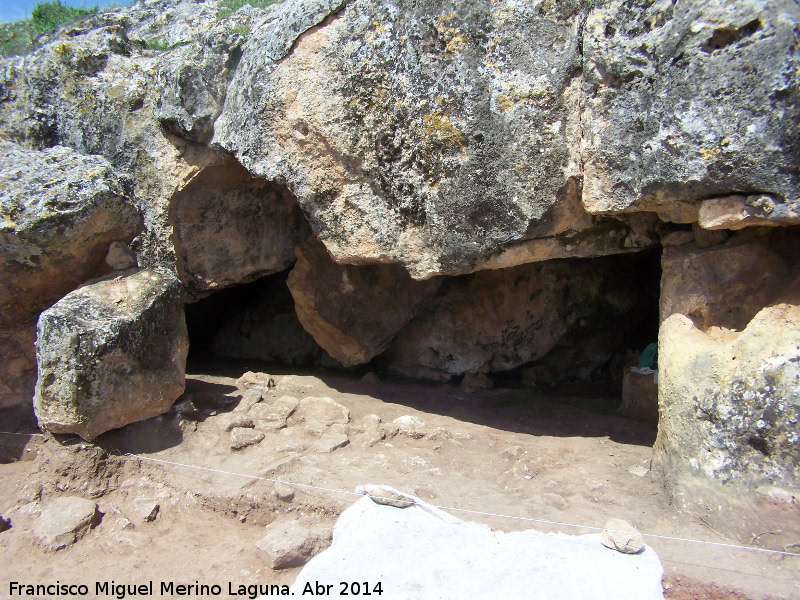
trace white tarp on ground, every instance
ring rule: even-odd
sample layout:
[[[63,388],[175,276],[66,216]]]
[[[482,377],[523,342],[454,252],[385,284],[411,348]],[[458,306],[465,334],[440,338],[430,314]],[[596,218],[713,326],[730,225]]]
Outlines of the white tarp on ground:
[[[649,546],[639,555],[626,555],[601,546],[599,534],[576,536],[543,533],[533,530],[512,533],[494,532],[482,525],[460,520],[415,498],[415,506],[399,508],[377,504],[366,496],[344,512],[335,524],[332,546],[310,561],[301,572],[291,590],[297,597],[319,585],[332,585],[330,595],[339,597],[343,582],[359,582],[362,594],[365,581],[371,590],[380,582],[382,594],[371,596],[383,600],[491,599],[594,600],[663,600],[662,584],[663,568],[657,555]]]

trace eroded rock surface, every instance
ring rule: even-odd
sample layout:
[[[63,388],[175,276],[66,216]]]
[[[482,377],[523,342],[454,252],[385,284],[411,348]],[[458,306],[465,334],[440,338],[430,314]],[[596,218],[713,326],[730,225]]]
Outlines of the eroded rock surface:
[[[0,273],[3,283],[0,295],[0,406],[28,403],[32,397],[35,378],[34,346],[35,324],[40,312],[87,280],[109,270],[104,260],[111,244],[117,241],[129,242],[142,228],[142,216],[133,201],[130,181],[118,174],[105,159],[97,156],[82,156],[67,148],[58,147],[42,151],[28,150],[16,144],[0,141]]]
[[[0,205],[2,212],[0,226],[0,270],[4,283],[0,292],[0,325],[5,325],[28,322],[66,293],[84,282],[108,269],[104,259],[111,243],[118,240],[129,242],[142,228],[141,214],[133,202],[131,183],[118,174],[106,160],[97,156],[83,156],[67,148],[58,147],[41,151],[31,151],[13,143],[0,142]]]
[[[162,270],[131,270],[107,277],[70,293],[40,316],[38,327],[37,348],[38,378],[34,400],[34,408],[41,427],[54,433],[75,433],[89,440],[108,430],[164,413],[184,391],[184,376],[188,341],[183,314],[183,292],[179,282],[170,272]]]
[[[238,164],[232,162],[206,168],[174,197],[171,210],[178,272],[193,299],[229,286],[248,282],[269,274],[287,269],[294,261],[294,248],[308,236],[309,230],[295,200],[286,188],[252,177]]]
[[[439,280],[421,282],[413,281],[404,268],[398,265],[369,265],[365,266],[341,265],[334,263],[323,245],[314,238],[309,238],[297,251],[298,260],[290,274],[287,283],[294,300],[298,319],[319,345],[344,366],[350,366],[365,363],[386,349],[394,336],[436,292],[440,284]]]
[[[664,219],[686,222],[696,221],[701,200],[738,193],[768,192],[788,204],[800,198],[800,175],[795,167],[800,161],[797,129],[800,92],[795,72],[798,57],[797,24],[800,19],[800,7],[792,0],[781,0],[768,5],[757,0],[697,1],[681,3],[613,0],[590,12],[583,31],[585,114],[586,131],[584,157],[585,172],[583,201],[589,213],[656,209]]]
[[[682,263],[694,268],[679,272],[668,253],[665,257],[664,283],[662,289],[669,308],[659,332],[659,433],[655,451],[668,476],[681,481],[692,479],[750,489],[780,481],[789,486],[797,486],[800,461],[797,425],[800,409],[800,277],[796,235],[788,231],[744,243],[734,238],[724,245],[700,251],[684,245]]]
[[[791,260],[787,261],[770,244],[768,239],[743,235],[724,244],[701,249],[695,244],[666,248],[662,260],[662,286],[660,304],[660,314],[662,322],[674,313],[686,314],[702,331],[714,326],[741,331],[762,308],[784,291],[791,269]]]
[[[256,27],[244,50],[215,131],[214,143],[231,152],[251,173],[287,182],[312,220],[315,232],[338,262],[401,262],[415,278],[470,271],[475,258],[505,243],[524,239],[529,227],[547,214],[561,192],[575,185],[569,178],[578,175],[578,6],[565,3],[550,11],[542,4],[454,2],[446,6],[428,1],[402,7],[367,0],[349,3],[339,12],[337,0],[318,3],[319,11],[304,13],[306,31],[292,46],[275,35],[287,23],[296,23],[302,2],[285,2],[275,12],[275,20]]]
[[[438,295],[424,311],[399,333],[388,355],[390,370],[410,376],[437,379],[449,379],[452,375],[506,371],[545,356],[568,334],[584,328],[599,327],[628,312],[636,300],[633,274],[621,264],[602,259],[584,261],[576,260],[550,261],[494,271],[483,271],[445,281]]]

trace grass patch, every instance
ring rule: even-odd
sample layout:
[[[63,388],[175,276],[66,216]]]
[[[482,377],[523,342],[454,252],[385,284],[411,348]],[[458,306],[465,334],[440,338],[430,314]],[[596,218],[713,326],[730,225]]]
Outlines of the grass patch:
[[[165,52],[181,46],[187,45],[192,43],[192,41],[180,41],[170,45],[164,37],[160,37],[158,38],[151,38],[145,42],[144,48],[161,52]]]
[[[9,23],[0,23],[0,55],[7,56],[25,54],[34,50],[34,41],[38,35],[50,32],[63,23],[95,13],[99,10],[96,6],[88,9],[76,8],[62,4],[60,0],[40,2],[31,10],[31,19]]]
[[[45,33],[53,30],[58,26],[68,21],[95,13],[99,10],[97,6],[85,9],[63,5],[60,0],[55,0],[50,2],[40,2],[31,10],[31,22],[38,33]]]
[[[33,25],[29,20],[9,23],[0,23],[0,55],[5,56],[10,56],[24,54],[33,50],[33,42],[38,34]]]
[[[246,4],[248,4],[255,8],[265,8],[280,1],[281,0],[223,0],[222,5],[224,6],[217,13],[217,18],[225,18]]]

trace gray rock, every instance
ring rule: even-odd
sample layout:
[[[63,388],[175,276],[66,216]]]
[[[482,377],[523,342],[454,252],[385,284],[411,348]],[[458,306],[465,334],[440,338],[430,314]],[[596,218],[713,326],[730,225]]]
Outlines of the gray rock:
[[[247,412],[256,404],[262,401],[262,395],[261,391],[255,389],[251,389],[245,391],[237,404],[232,411],[237,412]]]
[[[253,428],[254,426],[253,419],[248,415],[233,412],[220,415],[215,419],[215,424],[224,431],[230,431],[235,428]]]
[[[601,543],[605,546],[609,548],[625,554],[637,554],[645,550],[645,544],[642,535],[636,531],[635,527],[623,520],[616,518],[611,518],[606,522],[601,537]]]
[[[106,255],[105,262],[115,270],[123,270],[138,266],[138,262],[135,253],[130,249],[126,243],[119,241],[112,242]]]
[[[160,504],[155,500],[144,498],[135,498],[133,502],[133,513],[143,522],[151,522],[155,520],[160,510]]]
[[[280,522],[276,521],[267,526],[263,537],[257,541],[256,545],[264,562],[273,570],[301,566],[316,554],[331,544],[332,530],[319,525],[311,526],[306,526],[298,522]]]
[[[305,420],[302,431],[306,434],[320,439],[328,430],[330,426],[328,423],[322,422],[314,418],[309,418]]]
[[[226,77],[235,66],[235,61],[246,36],[231,29],[214,31],[199,40],[173,48],[159,58],[153,93],[154,101],[153,116],[165,130],[191,141],[202,143],[208,140],[213,132],[213,124],[222,109],[227,87]]]
[[[92,526],[96,524],[98,516],[96,503],[79,497],[60,497],[53,500],[42,512],[34,523],[32,531],[34,536],[45,549],[52,552],[68,547],[80,540]]]
[[[248,428],[235,428],[231,430],[230,437],[231,449],[235,450],[239,450],[252,445],[260,443],[265,437],[264,433]]]
[[[363,447],[371,447],[385,439],[386,433],[381,428],[381,419],[378,415],[370,414],[365,416],[361,423],[361,427],[363,431],[362,440]]]
[[[662,218],[682,222],[697,221],[701,201],[735,192],[767,192],[792,204],[799,198],[800,172],[782,167],[800,163],[800,154],[794,134],[800,90],[794,82],[791,63],[784,59],[793,52],[800,9],[795,1],[783,0],[770,4],[769,10],[759,0],[703,0],[678,4],[655,2],[606,2],[590,12],[583,30],[586,145],[583,155],[585,170],[583,201],[589,212],[657,210]]]
[[[97,156],[82,156],[66,148],[56,147],[41,151],[33,151],[8,142],[0,142],[0,274],[4,283],[0,293],[0,407],[30,402],[33,392],[35,367],[32,343],[37,315],[68,292],[109,269],[103,259],[110,243],[115,240],[131,240],[142,228],[141,214],[132,201],[133,192],[130,180],[119,175],[106,160]]]
[[[282,377],[275,387],[275,392],[286,394],[301,394],[305,393],[313,387],[312,385],[302,383],[302,381],[296,376],[289,375]]]
[[[224,93],[237,62],[239,45],[253,21],[262,20],[268,11],[248,7],[221,19],[216,16],[221,7],[216,0],[200,3],[183,0],[137,4],[99,13],[68,26],[69,33],[57,32],[39,39],[40,48],[28,56],[3,59],[0,75],[0,132],[2,138],[18,140],[32,147],[68,146],[85,155],[100,154],[121,171],[130,174],[135,193],[145,214],[145,230],[135,246],[142,267],[174,265],[169,200],[204,166],[221,163],[222,159],[206,147],[174,135],[202,138],[201,129],[211,130],[209,122],[224,100]],[[180,61],[189,55],[194,69],[179,69]]]
[[[299,441],[295,440],[291,440],[280,444],[278,444],[275,449],[277,453],[287,452],[296,453],[303,452],[306,448],[305,444]]]
[[[7,530],[11,528],[11,520],[0,515],[0,532],[2,532]]]
[[[348,3],[337,18],[299,38],[288,55],[274,50],[282,18],[310,5],[303,2],[282,2],[276,20],[255,29],[246,45],[223,110],[215,126],[214,144],[232,152],[253,174],[288,182],[319,236],[337,262],[401,262],[415,278],[473,270],[473,260],[505,244],[525,240],[532,224],[549,233],[548,212],[580,173],[576,152],[579,120],[578,97],[578,3],[551,12],[538,4],[457,1],[449,6],[428,1],[400,11],[382,2]],[[316,4],[320,21],[336,7],[336,1]],[[307,69],[308,64],[325,64],[325,69]],[[320,22],[310,18],[303,23],[310,27]]]
[[[349,444],[350,441],[347,435],[331,431],[324,434],[316,441],[312,447],[313,451],[321,453],[330,453]]]
[[[274,493],[276,498],[284,502],[291,502],[294,498],[295,495],[294,488],[288,485],[281,483],[276,483],[274,486]]]
[[[34,408],[41,427],[54,433],[76,433],[88,441],[106,431],[167,412],[184,390],[184,374],[188,340],[183,311],[183,291],[177,279],[165,269],[125,271],[115,277],[109,276],[69,294],[41,315],[38,325],[37,349],[38,371]]]
[[[248,391],[246,390],[255,389],[263,393],[269,391],[269,389],[275,387],[275,381],[269,374],[263,373],[259,373],[248,371],[243,374],[236,382],[236,386],[241,390]]]
[[[280,396],[282,397],[259,403],[251,407],[248,414],[254,421],[259,423],[263,421],[268,422],[281,422],[285,423],[287,418],[293,414],[295,410],[300,404],[300,400],[291,396]]]
[[[261,179],[254,178],[238,164],[231,162],[206,168],[172,198],[171,209],[176,251],[176,266],[180,278],[187,287],[190,299],[196,299],[225,287],[252,281],[265,275],[287,269],[294,261],[294,247],[308,235],[308,227],[293,197],[285,188]]]
[[[390,489],[386,489],[380,486],[364,485],[366,486],[358,486],[356,491],[369,496],[372,501],[378,504],[402,509],[407,508],[416,504],[415,498]]]
[[[350,413],[348,408],[328,397],[306,397],[301,400],[296,409],[292,415],[292,419],[296,422],[302,422],[314,420],[326,426],[336,423],[348,423],[350,419]]]

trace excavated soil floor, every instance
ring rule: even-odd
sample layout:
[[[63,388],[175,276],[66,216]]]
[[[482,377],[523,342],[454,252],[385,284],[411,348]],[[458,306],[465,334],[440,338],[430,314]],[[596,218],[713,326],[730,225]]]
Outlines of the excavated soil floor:
[[[97,580],[127,583],[160,582],[219,584],[228,598],[228,584],[292,583],[299,569],[271,571],[254,545],[274,519],[330,525],[357,497],[309,488],[297,488],[291,501],[277,499],[273,479],[351,493],[359,483],[387,484],[440,506],[554,522],[560,525],[459,512],[453,515],[507,531],[531,528],[577,534],[594,532],[562,524],[601,527],[610,516],[625,519],[644,532],[668,536],[776,548],[800,542],[800,526],[775,530],[769,511],[756,514],[746,507],[702,506],[691,512],[677,510],[650,468],[655,427],[612,414],[604,400],[585,396],[550,398],[525,390],[498,389],[467,393],[454,386],[396,382],[367,383],[339,374],[272,373],[278,384],[264,401],[282,396],[331,398],[350,409],[350,424],[333,428],[349,437],[349,445],[327,452],[318,450],[320,427],[299,423],[268,432],[259,444],[232,451],[230,436],[220,425],[240,397],[234,382],[246,369],[229,366],[216,372],[206,367],[187,376],[187,392],[199,412],[191,416],[177,411],[103,435],[92,445],[77,439],[0,435],[5,464],[0,464],[0,514],[11,519],[12,528],[0,534],[0,597],[9,597],[9,583],[85,583],[93,596]],[[662,539],[646,538],[663,560],[665,598],[800,598],[800,559]],[[103,516],[99,524],[73,546],[51,554],[38,547],[30,528],[41,510],[58,494],[94,497]],[[151,523],[135,516],[136,499],[157,500],[161,509]],[[147,458],[216,470],[208,471],[152,461]],[[382,421],[382,440],[370,415],[377,415]],[[257,476],[264,479],[240,477],[219,471]]]

